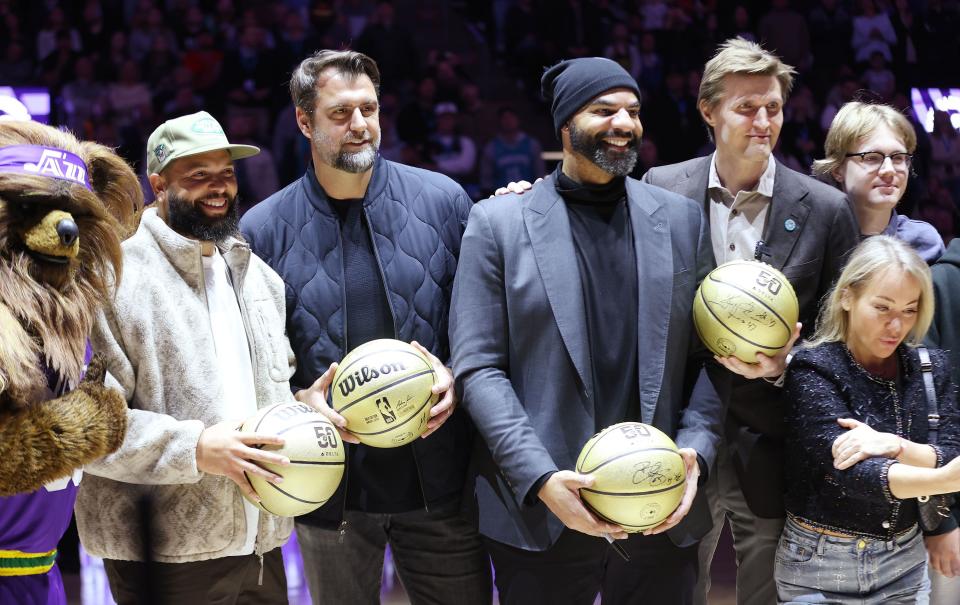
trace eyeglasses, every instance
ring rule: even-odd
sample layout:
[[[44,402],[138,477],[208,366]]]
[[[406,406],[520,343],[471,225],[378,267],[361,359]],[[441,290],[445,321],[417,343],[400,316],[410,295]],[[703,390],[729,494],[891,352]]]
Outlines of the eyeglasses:
[[[845,154],[846,158],[855,157],[859,157],[862,165],[869,170],[876,171],[880,169],[886,159],[889,158],[894,169],[903,172],[909,170],[912,161],[913,155],[905,152],[898,152],[888,155],[878,151],[866,151],[868,152],[850,153]]]

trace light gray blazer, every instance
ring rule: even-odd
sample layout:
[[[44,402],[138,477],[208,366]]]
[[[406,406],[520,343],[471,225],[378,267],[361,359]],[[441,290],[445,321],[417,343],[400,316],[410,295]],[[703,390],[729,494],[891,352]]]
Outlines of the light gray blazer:
[[[557,192],[551,175],[523,196],[507,195],[479,202],[472,210],[463,240],[451,307],[450,331],[454,372],[466,407],[483,438],[474,455],[481,533],[500,542],[530,550],[544,550],[557,540],[564,526],[537,498],[525,499],[538,479],[548,472],[573,468],[583,444],[599,429],[594,422],[595,404],[582,290],[566,207]],[[699,203],[629,178],[627,192],[637,259],[639,310],[637,339],[641,417],[633,419],[657,426],[683,447],[696,449],[708,469],[712,465],[720,435],[723,410],[716,392],[692,354],[698,340],[692,332],[691,305],[697,285],[709,268],[711,257],[707,222]],[[692,512],[669,535],[678,545],[690,545],[710,529],[711,523],[702,493],[698,493]]]

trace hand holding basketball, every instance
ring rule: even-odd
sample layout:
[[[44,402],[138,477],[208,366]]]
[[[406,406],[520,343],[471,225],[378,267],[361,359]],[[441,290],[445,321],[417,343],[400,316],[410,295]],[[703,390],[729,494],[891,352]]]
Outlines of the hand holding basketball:
[[[416,341],[412,341],[411,345],[422,353],[431,363],[436,374],[436,383],[432,388],[432,393],[441,399],[430,409],[430,419],[427,424],[426,431],[420,436],[424,439],[435,431],[452,416],[457,401],[452,373],[449,368],[445,367],[441,361]]]
[[[680,523],[689,512],[697,492],[697,486],[700,474],[699,462],[696,451],[690,448],[681,448],[676,451],[682,457],[686,470],[686,476],[685,489],[678,506],[674,512],[658,526],[646,531],[643,535],[653,535],[665,532]]]
[[[693,304],[694,326],[703,344],[719,357],[735,357],[748,364],[760,363],[760,353],[770,358],[782,353],[795,333],[794,327],[799,316],[798,300],[791,284],[786,276],[773,266],[754,260],[734,260],[720,265],[706,276],[697,289]],[[768,365],[765,370],[755,371],[757,375],[775,370]]]
[[[586,475],[567,470],[554,472],[538,491],[538,497],[560,520],[567,527],[576,531],[593,536],[602,537],[606,534],[617,539],[627,538],[626,532],[620,526],[605,522],[600,520],[584,506],[579,494],[580,488],[591,487],[594,483],[594,478],[590,475]]]
[[[335,361],[308,389],[301,390],[295,394],[295,399],[310,406],[329,420],[336,427],[341,438],[344,442],[356,444],[360,442],[358,438],[345,429],[347,423],[346,419],[330,407],[327,403],[328,393],[338,366]]]
[[[440,361],[420,347],[394,339],[376,339],[365,343],[351,350],[338,365],[331,382],[331,405],[346,421],[346,429],[367,446],[385,448],[400,447],[413,441],[426,432],[432,409],[438,404],[439,392],[449,392],[449,374]],[[447,405],[440,409],[446,417],[451,408]],[[447,379],[437,388],[440,373]]]
[[[238,425],[237,421],[225,421],[206,428],[201,433],[196,450],[196,464],[199,471],[210,474],[226,476],[236,483],[245,495],[255,501],[260,500],[243,472],[252,473],[274,483],[280,483],[283,478],[259,466],[256,462],[269,463],[282,466],[289,465],[289,459],[283,456],[253,447],[257,445],[273,445],[282,446],[284,442],[282,438],[275,435],[256,433],[242,433],[237,430]]]
[[[786,345],[773,356],[769,356],[761,352],[756,353],[756,363],[747,363],[732,355],[724,357],[714,356],[717,361],[727,369],[748,379],[767,378],[777,378],[786,371],[786,358],[792,349],[794,344],[799,337],[803,323],[797,322],[790,338]]]

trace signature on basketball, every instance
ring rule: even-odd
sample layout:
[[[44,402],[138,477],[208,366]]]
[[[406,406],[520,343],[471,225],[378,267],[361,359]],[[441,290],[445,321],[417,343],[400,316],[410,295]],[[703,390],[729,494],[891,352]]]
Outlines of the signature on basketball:
[[[632,480],[634,485],[642,484],[655,485],[660,485],[668,482],[671,478],[668,471],[665,474],[662,462],[656,461],[642,461],[634,465],[634,472]]]
[[[759,327],[771,328],[776,325],[776,321],[767,309],[737,294],[726,297],[709,301],[711,305],[726,313],[726,320],[738,322],[745,330],[752,331]]]

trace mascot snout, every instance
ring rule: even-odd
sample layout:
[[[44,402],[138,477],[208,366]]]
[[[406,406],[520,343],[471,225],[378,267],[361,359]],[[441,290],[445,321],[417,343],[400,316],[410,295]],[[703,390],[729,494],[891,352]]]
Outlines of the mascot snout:
[[[60,210],[53,210],[45,215],[37,224],[25,231],[23,237],[25,246],[34,254],[47,261],[65,263],[77,257],[80,247],[80,237],[79,228],[70,213]]]

